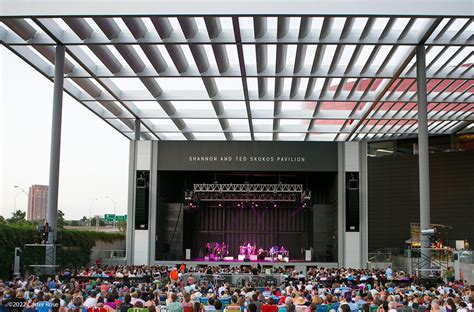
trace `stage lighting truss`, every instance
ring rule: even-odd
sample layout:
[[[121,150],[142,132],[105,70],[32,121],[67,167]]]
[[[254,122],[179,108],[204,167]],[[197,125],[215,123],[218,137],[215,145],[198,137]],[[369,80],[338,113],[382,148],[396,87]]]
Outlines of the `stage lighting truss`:
[[[303,184],[285,184],[281,183],[275,184],[251,184],[247,183],[239,184],[225,184],[213,183],[211,184],[194,184],[194,193],[300,193],[300,195],[303,191]]]
[[[214,183],[212,184],[194,184],[193,195],[200,201],[236,202],[298,202],[302,193],[304,192],[302,184],[250,184],[246,183],[242,184],[224,184]]]

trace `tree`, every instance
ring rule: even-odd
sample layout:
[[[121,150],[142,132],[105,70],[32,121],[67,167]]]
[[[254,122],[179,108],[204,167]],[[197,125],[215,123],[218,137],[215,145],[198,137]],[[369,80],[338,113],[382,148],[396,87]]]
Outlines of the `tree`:
[[[91,221],[91,226],[96,226],[97,218],[93,218]],[[104,226],[106,225],[105,221],[101,220],[99,220],[99,226]]]
[[[121,233],[125,233],[127,229],[127,221],[118,221],[117,224],[117,226],[119,230]]]
[[[7,223],[12,224],[26,223],[26,212],[22,212],[21,210],[17,210],[12,213],[12,217],[8,219],[7,218]]]
[[[59,228],[63,229],[65,224],[65,222],[64,213],[60,210],[58,210],[57,217],[57,228]]]
[[[0,215],[0,224],[5,224],[6,222],[5,218],[4,217]]]

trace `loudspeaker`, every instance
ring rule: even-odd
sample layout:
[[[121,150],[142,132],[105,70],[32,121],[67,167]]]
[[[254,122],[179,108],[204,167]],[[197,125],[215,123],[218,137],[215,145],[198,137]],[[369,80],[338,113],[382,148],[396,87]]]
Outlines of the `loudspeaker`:
[[[359,179],[359,172],[346,172],[346,232],[359,232]]]
[[[191,249],[186,249],[185,252],[185,258],[186,260],[190,260],[191,258]]]
[[[312,256],[311,254],[311,250],[305,250],[305,261],[311,261]]]
[[[149,200],[149,191],[150,171],[137,171],[136,178],[135,203],[135,230],[147,230],[148,228]]]

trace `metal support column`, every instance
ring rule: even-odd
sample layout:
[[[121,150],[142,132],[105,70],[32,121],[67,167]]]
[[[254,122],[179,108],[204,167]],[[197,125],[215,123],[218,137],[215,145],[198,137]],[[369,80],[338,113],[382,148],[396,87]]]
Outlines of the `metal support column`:
[[[361,258],[360,262],[361,264],[361,268],[366,268],[368,261],[368,178],[367,155],[367,141],[363,141],[359,143],[359,166],[360,170],[359,177],[359,189],[360,221],[360,234]]]
[[[339,267],[344,267],[346,261],[345,248],[345,149],[344,142],[338,142],[338,167],[337,188],[338,186],[337,195],[338,193],[337,208],[337,254],[338,258],[337,262]]]
[[[126,264],[129,265],[133,264],[134,236],[134,227],[135,221],[134,214],[136,178],[136,163],[137,145],[137,141],[133,140],[130,141],[129,156],[129,166],[128,189],[127,219],[126,249]]]
[[[48,244],[52,244],[54,246],[46,246],[46,265],[52,266],[55,265],[55,246],[57,234],[58,191],[59,185],[60,153],[62,117],[64,73],[65,51],[65,47],[61,45],[56,46],[55,69],[53,99],[52,122],[51,138],[50,161],[49,186],[48,197],[48,207],[47,220],[51,228],[51,232],[48,237]]]
[[[429,151],[428,132],[427,111],[426,68],[426,53],[424,45],[417,45],[416,50],[417,88],[418,114],[418,147],[419,169],[419,183],[420,217],[420,230],[424,230],[430,228],[430,196],[429,173]],[[420,238],[421,246],[421,258],[430,259],[430,252],[427,248],[429,247],[429,237],[422,234]],[[420,268],[420,274],[423,278],[429,276],[431,264],[425,260]]]
[[[141,126],[140,119],[136,118],[138,119],[135,119],[135,128],[134,139],[135,141],[139,141],[140,139],[140,133],[141,129],[140,131]]]

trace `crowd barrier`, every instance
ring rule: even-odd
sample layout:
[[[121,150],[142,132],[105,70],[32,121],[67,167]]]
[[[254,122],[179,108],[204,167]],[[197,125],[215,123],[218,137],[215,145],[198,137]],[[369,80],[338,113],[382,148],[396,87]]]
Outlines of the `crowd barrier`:
[[[203,282],[217,286],[227,283],[233,287],[243,287],[250,283],[256,287],[264,287],[270,285],[279,286],[289,281],[298,282],[298,279],[288,277],[282,274],[260,274],[256,275],[244,273],[232,274],[228,273],[214,274],[211,275],[202,273],[186,273],[181,275],[181,279],[186,284],[191,275],[199,286]],[[157,282],[161,285],[166,285],[170,280],[168,274],[163,274],[158,276],[126,277],[111,277],[89,276],[60,276],[60,280],[67,281],[72,278],[80,282],[100,278],[103,280],[121,280],[126,284],[131,284],[142,281],[150,283],[153,282]],[[411,277],[399,280],[390,280],[391,283],[398,286],[404,286],[409,285],[412,281]],[[354,286],[359,282],[343,279],[337,282],[344,282],[349,286]],[[318,283],[330,288],[335,281],[321,281]],[[364,281],[367,284],[374,284],[374,279],[370,278]],[[46,281],[48,276],[43,276],[39,279]],[[379,282],[385,283],[386,279]]]

